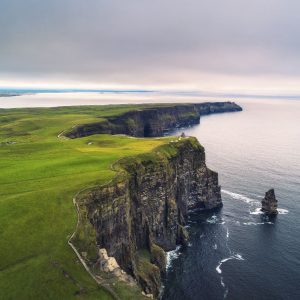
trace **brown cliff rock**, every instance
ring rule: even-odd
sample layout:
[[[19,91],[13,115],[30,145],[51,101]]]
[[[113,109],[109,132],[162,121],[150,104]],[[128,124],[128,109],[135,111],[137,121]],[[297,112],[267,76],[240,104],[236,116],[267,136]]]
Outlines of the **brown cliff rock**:
[[[119,178],[106,186],[94,189],[85,196],[84,203],[87,212],[87,216],[96,233],[96,242],[99,249],[105,248],[109,257],[114,257],[121,268],[136,279],[146,294],[153,294],[154,298],[158,296],[161,282],[161,274],[165,272],[166,264],[166,257],[165,252],[176,248],[176,245],[186,245],[188,234],[185,227],[189,210],[203,210],[217,208],[222,206],[220,187],[218,183],[218,174],[208,169],[205,163],[205,154],[204,149],[195,138],[179,138],[166,145],[160,146],[151,153],[121,160],[117,166],[120,170]]]

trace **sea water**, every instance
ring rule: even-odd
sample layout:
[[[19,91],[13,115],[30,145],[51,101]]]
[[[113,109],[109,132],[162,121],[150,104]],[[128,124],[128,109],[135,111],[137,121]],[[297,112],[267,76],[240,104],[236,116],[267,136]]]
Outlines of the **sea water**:
[[[162,300],[201,299],[256,299],[261,300],[292,299],[300,299],[300,101],[258,100],[236,101],[244,108],[243,112],[213,115],[202,117],[200,125],[184,130],[187,135],[195,136],[205,148],[208,167],[218,172],[224,206],[220,211],[202,214],[196,213],[190,215],[187,228],[190,234],[190,243],[186,249],[178,248],[176,255],[172,255],[168,262],[168,270]],[[269,218],[260,212],[261,200],[269,188],[274,188],[278,202],[279,214],[273,218]]]

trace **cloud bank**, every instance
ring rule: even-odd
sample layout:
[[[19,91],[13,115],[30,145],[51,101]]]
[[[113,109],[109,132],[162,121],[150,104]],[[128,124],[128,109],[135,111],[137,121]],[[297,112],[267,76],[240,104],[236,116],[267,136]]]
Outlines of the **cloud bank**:
[[[299,16],[300,2],[296,0],[254,0],[250,1],[236,0],[184,0],[151,0],[117,0],[0,0],[0,84],[63,83],[77,83],[94,86],[133,86],[193,88],[219,90],[297,90],[300,82],[300,20]]]

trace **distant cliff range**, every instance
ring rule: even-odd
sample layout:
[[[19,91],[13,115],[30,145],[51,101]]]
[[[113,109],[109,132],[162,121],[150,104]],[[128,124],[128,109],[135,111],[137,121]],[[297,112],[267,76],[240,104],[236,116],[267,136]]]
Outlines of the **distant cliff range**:
[[[234,102],[205,102],[207,103],[190,104],[186,104],[147,106],[141,109],[129,111],[117,116],[112,116],[98,122],[91,123],[75,126],[71,129],[65,132],[64,136],[71,138],[75,138],[87,136],[95,134],[124,134],[137,137],[157,137],[165,135],[167,132],[176,128],[186,127],[199,124],[201,116],[217,113],[242,111],[242,108]]]

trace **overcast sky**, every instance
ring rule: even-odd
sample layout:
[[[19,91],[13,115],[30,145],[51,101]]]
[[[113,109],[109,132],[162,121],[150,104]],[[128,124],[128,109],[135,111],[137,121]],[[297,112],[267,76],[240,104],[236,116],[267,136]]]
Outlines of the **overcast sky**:
[[[151,88],[193,89],[220,91],[247,91],[267,93],[285,92],[300,93],[300,0],[292,0],[136,0],[0,0],[0,86],[26,85],[37,86],[69,85],[71,87],[128,87]]]

